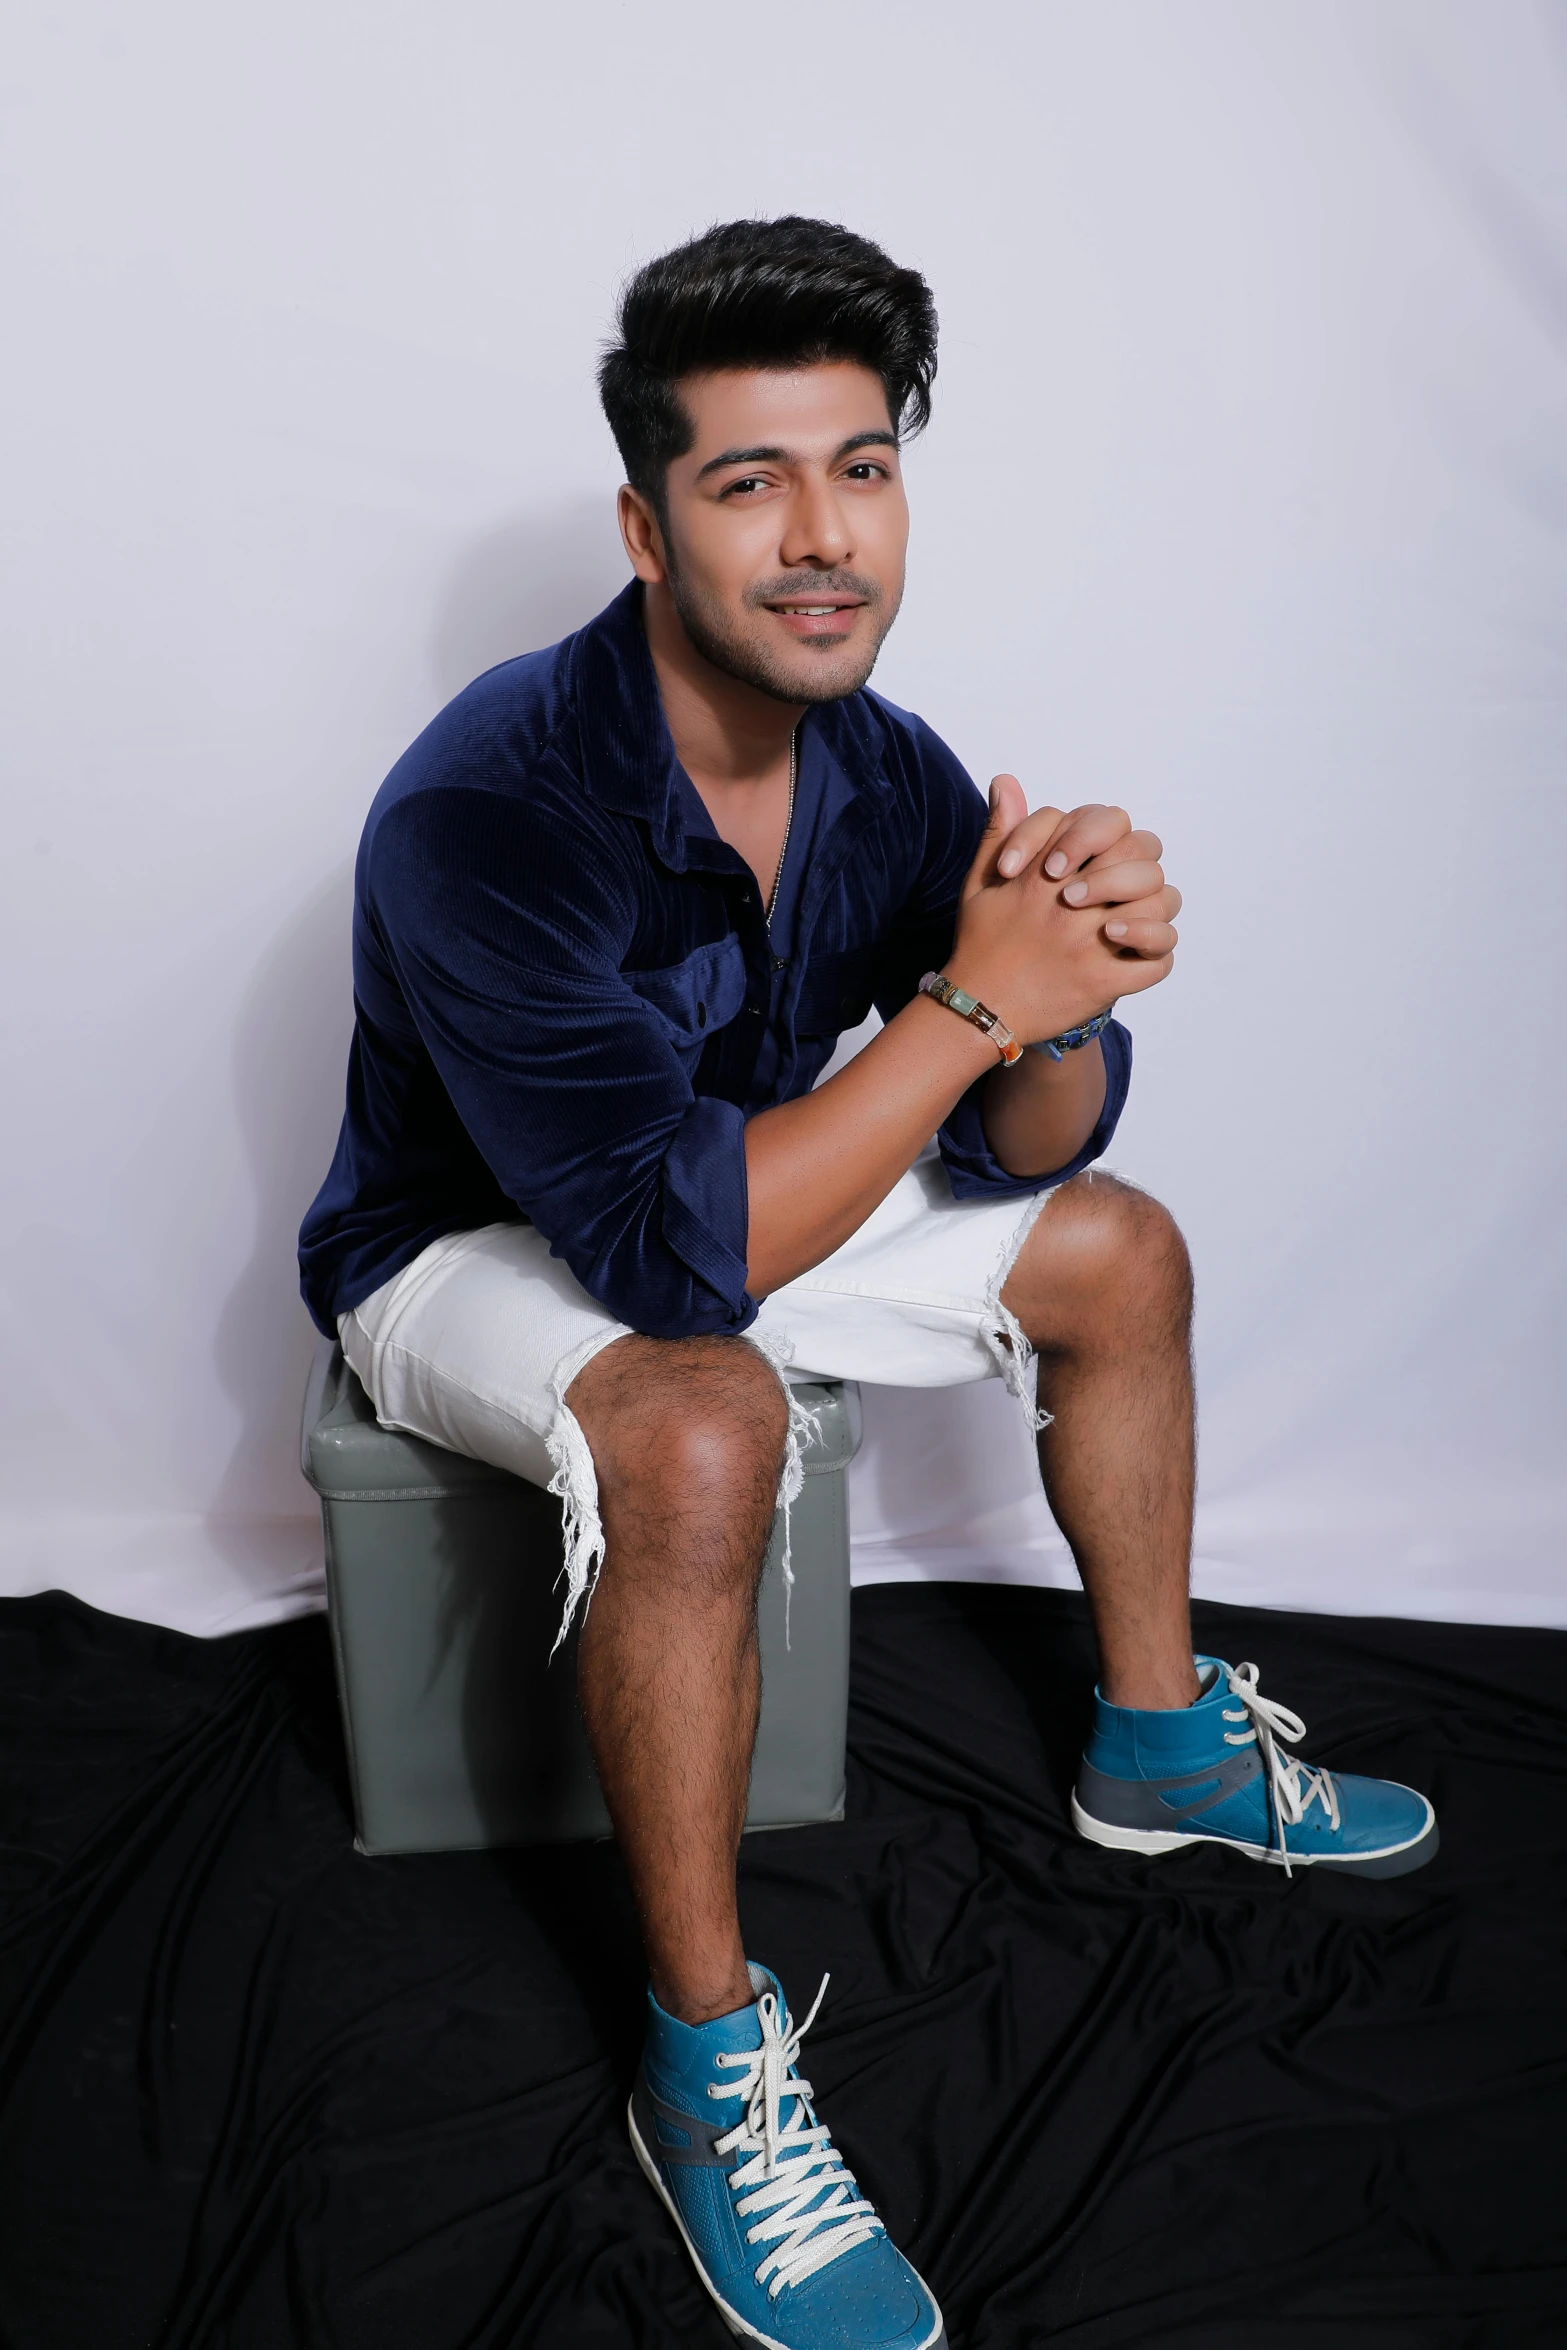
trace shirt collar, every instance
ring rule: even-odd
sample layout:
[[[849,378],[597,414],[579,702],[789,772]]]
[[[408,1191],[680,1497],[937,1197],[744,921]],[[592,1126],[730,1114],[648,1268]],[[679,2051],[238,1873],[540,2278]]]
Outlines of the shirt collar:
[[[679,783],[682,774],[666,720],[642,617],[641,583],[634,580],[572,640],[570,694],[576,716],[586,784],[603,806],[644,821],[659,859],[674,872],[711,862],[716,839],[686,832]],[[880,730],[862,693],[809,709],[801,727],[815,735],[852,793],[886,794],[892,788],[882,771]]]

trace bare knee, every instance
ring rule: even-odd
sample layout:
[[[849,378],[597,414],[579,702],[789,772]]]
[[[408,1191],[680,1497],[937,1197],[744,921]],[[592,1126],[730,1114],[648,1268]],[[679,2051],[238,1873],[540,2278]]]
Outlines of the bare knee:
[[[685,1507],[729,1509],[756,1495],[766,1496],[770,1514],[788,1432],[788,1405],[778,1375],[753,1346],[738,1338],[662,1340],[631,1336],[606,1347],[575,1379],[565,1398],[586,1436],[604,1498],[624,1494],[677,1494]]]
[[[1185,1329],[1191,1309],[1191,1268],[1185,1242],[1170,1212],[1150,1195],[1109,1175],[1089,1172],[1064,1185],[1045,1203],[1001,1294],[1036,1347],[1060,1343],[1096,1314],[1109,1313],[1124,1321],[1132,1317],[1145,1332],[1150,1320]]]

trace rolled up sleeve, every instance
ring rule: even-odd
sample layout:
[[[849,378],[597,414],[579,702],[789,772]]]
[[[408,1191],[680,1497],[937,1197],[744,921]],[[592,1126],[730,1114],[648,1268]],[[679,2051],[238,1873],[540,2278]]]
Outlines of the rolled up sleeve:
[[[535,1224],[586,1290],[627,1326],[659,1338],[742,1331],[757,1310],[745,1291],[747,1216],[743,1113],[725,1100],[696,1096],[684,1065],[655,1013],[627,984],[620,967],[637,915],[632,877],[573,821],[570,803],[446,789],[401,800],[378,827],[369,879],[369,909],[425,1047],[460,1119],[505,1195]]]
[[[1113,1020],[1100,1036],[1106,1079],[1104,1102],[1095,1128],[1076,1155],[1061,1168],[1040,1175],[1020,1176],[1007,1172],[988,1144],[983,1123],[982,1100],[989,1073],[962,1096],[940,1131],[939,1143],[955,1199],[1031,1193],[1065,1182],[1098,1160],[1109,1146],[1126,1101],[1132,1065],[1132,1039],[1125,1027]]]

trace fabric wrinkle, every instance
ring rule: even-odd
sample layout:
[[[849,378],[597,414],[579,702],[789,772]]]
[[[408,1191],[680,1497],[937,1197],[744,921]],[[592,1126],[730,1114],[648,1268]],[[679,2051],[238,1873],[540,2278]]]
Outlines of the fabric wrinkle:
[[[855,1621],[857,1826],[745,1838],[746,1920],[778,1943],[804,2009],[829,1959],[835,1984],[797,2065],[874,2160],[888,2220],[920,2214],[919,2241],[957,2245],[941,2279],[954,2342],[1219,2346],[1249,2340],[1352,2346],[1539,2349],[1563,2338],[1559,2147],[1567,2030],[1558,1951],[1567,1932],[1567,1824],[1550,1796],[1561,1739],[1561,1636],[1537,1629],[1246,1613],[1240,1624],[1277,1644],[1305,1718],[1374,1719],[1379,1757],[1472,1791],[1467,1825],[1424,1879],[1349,1887],[1224,1856],[1144,1862],[1063,1846],[1061,1865],[1007,1866],[1024,1821],[1060,1816],[1049,1740],[1017,1734],[1017,1675],[1046,1713],[1078,1704],[1080,1602],[1069,1592],[935,1582],[871,1590]],[[31,2350],[223,2342],[212,2308],[258,2312],[246,2348],[324,2337],[265,2322],[308,2282],[308,2312],[351,2310],[362,2349],[475,2350],[472,2306],[516,2307],[518,2175],[531,2180],[528,2226],[547,2232],[554,2350],[604,2341],[604,2307],[647,2309],[649,2277],[685,2278],[669,2216],[613,2147],[585,1991],[562,1990],[563,1923],[607,1983],[641,1988],[615,1903],[595,1893],[607,1848],[369,1861],[355,1851],[306,1756],[339,1737],[324,1618],[217,1640],[170,1636],[56,1593],[7,1601],[0,1660],[13,1883],[25,1863],[50,1898],[9,1904],[15,1954],[0,1996],[27,2156],[10,2161],[0,2335]],[[691,2276],[662,2343],[718,2342]],[[1297,2181],[1313,2154],[1307,2246],[1278,2219],[1278,2181]],[[91,1690],[98,1713],[62,1771],[60,1735]],[[1058,2054],[1070,2018],[1070,2095],[1035,2097]],[[703,2124],[735,2125],[748,2101],[701,2099]],[[598,2185],[613,2157],[616,2204],[606,2233]],[[1328,2269],[1341,2323],[1320,2318]],[[984,2258],[964,2260],[979,2209]],[[1079,2254],[1039,2260],[1067,2232]],[[67,2275],[58,2246],[90,2247]]]

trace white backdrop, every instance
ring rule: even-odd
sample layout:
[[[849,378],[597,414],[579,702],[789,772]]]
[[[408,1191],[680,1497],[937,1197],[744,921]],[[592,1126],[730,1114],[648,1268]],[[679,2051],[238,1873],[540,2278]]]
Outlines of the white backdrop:
[[[944,323],[936,420],[910,464],[916,530],[909,600],[876,682],[929,717],[980,776],[1015,765],[1036,799],[1120,798],[1161,831],[1188,905],[1177,977],[1131,1010],[1138,1074],[1112,1163],[1168,1200],[1198,1264],[1204,1445],[1198,1588],[1275,1605],[1567,1624],[1560,1331],[1567,430],[1567,13],[1523,0],[988,0],[742,9],[732,1],[274,0],[265,8],[11,1],[4,88],[5,754],[2,1589],[66,1586],[104,1606],[210,1632],[314,1602],[319,1556],[293,1430],[311,1334],[294,1292],[293,1232],[331,1151],[348,1029],[349,863],[379,777],[440,703],[487,663],[563,634],[619,585],[614,454],[591,394],[595,353],[627,267],[718,216],[799,208],[850,221],[928,271]],[[979,1573],[1070,1580],[1002,1396],[874,1396],[854,1491],[858,1574]]]

